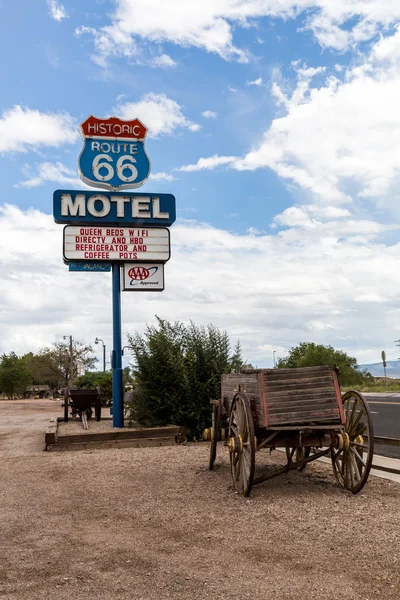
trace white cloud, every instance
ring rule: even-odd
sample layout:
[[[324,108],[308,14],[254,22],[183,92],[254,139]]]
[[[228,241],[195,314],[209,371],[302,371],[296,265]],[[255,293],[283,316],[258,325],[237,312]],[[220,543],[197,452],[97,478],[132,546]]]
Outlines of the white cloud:
[[[236,159],[236,157],[222,156],[215,155],[208,158],[200,158],[196,164],[190,164],[182,166],[177,170],[187,172],[199,171],[204,170],[210,170],[222,165],[231,165]]]
[[[65,7],[60,3],[55,0],[47,0],[47,2],[49,10],[49,15],[55,20],[59,22],[63,19],[68,17]]]
[[[333,206],[307,205],[295,205],[286,209],[278,215],[276,215],[273,221],[277,225],[289,227],[299,227],[310,228],[315,227],[328,220],[351,217],[351,213],[346,209]],[[339,226],[343,228],[343,223]]]
[[[260,20],[265,17],[287,19],[298,18],[304,30],[311,32],[322,47],[343,51],[375,37],[379,29],[384,30],[400,20],[400,5],[397,0],[314,0],[211,0],[194,3],[186,0],[146,0],[116,0],[114,12],[110,15],[110,24],[97,30],[90,31],[94,36],[98,62],[109,56],[133,56],[142,40],[160,44],[166,42],[185,47],[194,47],[217,54],[227,60],[237,60],[245,62],[249,59],[246,52],[234,43],[234,31],[239,28],[260,27]],[[77,30],[82,33],[82,27]]]
[[[394,60],[398,46],[389,37],[375,45],[365,62],[348,70],[343,81],[331,76],[320,86],[312,86],[310,77],[322,73],[322,70],[298,69],[298,84],[291,95],[285,94],[278,84],[274,84],[273,93],[286,108],[286,115],[273,121],[269,129],[265,132],[261,144],[235,163],[235,168],[252,170],[264,166],[272,168],[283,178],[289,179],[326,202],[348,202],[353,197],[380,197],[388,193],[391,185],[398,180],[400,164],[398,142],[400,131],[400,116],[396,100],[400,91],[400,65],[387,63]],[[390,46],[392,53],[387,53]]]
[[[212,119],[216,119],[218,115],[218,113],[210,110],[206,110],[201,113],[204,118]]]
[[[4,110],[0,119],[0,153],[15,151],[25,152],[30,148],[36,148],[48,146],[53,147],[58,147],[64,144],[70,144],[75,142],[78,137],[78,126],[74,118],[66,113],[41,113],[40,111],[16,105],[13,108]]]
[[[247,85],[250,86],[255,86],[259,87],[263,85],[263,78],[261,77],[258,78],[252,81],[247,82]]]
[[[156,67],[165,68],[172,68],[177,66],[177,64],[170,56],[166,54],[161,54],[163,55],[158,56],[152,60],[151,64]]]
[[[15,185],[15,187],[32,188],[37,187],[50,182],[56,183],[61,185],[65,184],[74,188],[87,187],[77,175],[77,170],[74,170],[67,167],[60,162],[52,163],[48,162],[44,162],[36,165],[36,173],[32,173],[31,167],[26,167],[24,170],[24,174],[29,178],[22,181]]]
[[[308,193],[313,200],[331,205],[367,198],[377,206],[389,208],[393,212],[400,213],[399,203],[392,200],[399,197],[398,186],[400,179],[400,115],[397,100],[400,94],[400,30],[392,35],[382,39],[371,48],[370,54],[356,66],[351,66],[344,74],[342,80],[325,73],[325,67],[311,68],[294,62],[297,82],[292,92],[288,92],[277,82],[273,83],[272,92],[285,115],[274,119],[258,144],[242,158],[218,156],[198,159],[197,164],[180,167],[184,171],[195,171],[204,168],[212,169],[224,163],[238,170],[272,169],[283,179],[290,181]],[[326,78],[320,85],[312,84],[313,77],[322,75]]]
[[[173,133],[177,129],[187,129],[190,131],[195,132],[199,130],[201,126],[193,122],[183,115],[182,110],[182,106],[164,94],[149,93],[144,96],[137,102],[129,102],[118,105],[115,110],[120,118],[125,119],[131,119],[137,117],[149,128],[150,135],[154,137]]]
[[[400,281],[397,276],[400,245],[385,246],[381,238],[387,227],[371,221],[358,221],[343,214],[339,218],[327,219],[328,211],[312,229],[297,222],[270,236],[259,231],[259,224],[255,222],[249,233],[240,235],[193,221],[178,221],[171,229],[172,257],[166,266],[166,290],[161,294],[149,294],[133,305],[129,294],[122,294],[123,331],[132,333],[153,322],[155,313],[169,320],[193,321],[200,324],[212,323],[227,330],[234,342],[240,337],[246,359],[260,366],[271,366],[272,360],[271,343],[283,353],[301,341],[331,344],[369,362],[374,351],[379,358],[381,349],[400,336],[398,298],[400,294]],[[67,334],[86,342],[92,342],[95,334],[104,338],[107,348],[111,348],[110,304],[111,280],[110,274],[70,273],[62,261],[62,226],[54,224],[52,217],[35,210],[24,211],[14,206],[7,205],[0,208],[0,284],[2,291],[0,353],[14,350],[20,354],[37,349]],[[320,207],[306,207],[306,213],[321,215]]]
[[[178,179],[171,174],[170,174],[163,172],[159,172],[157,173],[151,174],[149,178],[150,180],[159,181],[173,181]]]

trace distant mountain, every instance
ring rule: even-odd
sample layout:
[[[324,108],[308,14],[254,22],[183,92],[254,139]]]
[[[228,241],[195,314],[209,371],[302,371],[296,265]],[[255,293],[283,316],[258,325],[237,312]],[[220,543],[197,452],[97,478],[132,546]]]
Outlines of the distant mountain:
[[[359,365],[361,370],[367,370],[372,375],[376,377],[384,377],[384,371],[382,362],[372,364],[365,364]],[[387,377],[394,378],[400,378],[400,360],[395,361],[387,361],[387,365],[386,370]]]

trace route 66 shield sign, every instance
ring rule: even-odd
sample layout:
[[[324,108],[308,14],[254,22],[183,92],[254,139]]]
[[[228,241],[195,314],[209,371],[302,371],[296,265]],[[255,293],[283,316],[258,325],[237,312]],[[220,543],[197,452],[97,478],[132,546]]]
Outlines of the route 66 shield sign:
[[[112,191],[129,188],[134,189],[144,185],[150,173],[150,162],[144,147],[144,141],[148,130],[139,119],[126,121],[115,117],[101,119],[90,115],[81,125],[81,132],[84,142],[78,161],[79,175],[86,184]]]

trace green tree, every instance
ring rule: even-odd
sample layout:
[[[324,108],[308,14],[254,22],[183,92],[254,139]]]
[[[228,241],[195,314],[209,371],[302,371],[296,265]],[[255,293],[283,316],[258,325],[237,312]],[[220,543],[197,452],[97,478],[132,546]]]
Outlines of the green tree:
[[[22,356],[21,359],[30,375],[33,384],[47,384],[54,390],[59,385],[59,376],[49,371],[46,361],[43,356],[34,354],[31,352]]]
[[[107,404],[111,402],[112,396],[112,371],[104,372],[91,372],[87,371],[84,375],[77,378],[74,382],[78,388],[87,389],[99,389],[101,398],[103,404]]]
[[[71,369],[73,373],[73,378],[77,377],[78,373],[78,368],[88,369],[93,368],[98,359],[92,355],[93,349],[91,345],[86,345],[79,341],[73,341],[72,350],[72,356],[69,343],[63,342],[54,342],[51,347],[44,348],[39,354],[40,359],[43,370],[43,377],[48,378],[57,379],[58,385],[68,387],[71,383]],[[71,367],[71,359],[72,361],[72,370]]]
[[[15,395],[22,395],[28,385],[32,384],[32,378],[25,365],[24,361],[13,352],[9,354],[2,354],[0,362],[0,390],[10,398],[11,398]]]
[[[341,385],[346,386],[357,386],[369,382],[374,378],[366,371],[360,371],[356,359],[347,355],[344,351],[336,350],[331,346],[320,345],[313,342],[302,342],[298,346],[291,348],[286,358],[278,358],[277,363],[277,368],[289,368],[319,366],[327,365],[332,366],[337,366],[339,369],[339,380]]]
[[[237,345],[232,356],[228,335],[212,325],[205,327],[196,326],[193,322],[186,326],[179,322],[171,323],[157,317],[158,322],[156,326],[148,326],[144,334],[127,335],[135,363],[133,370],[135,382],[135,396],[131,413],[131,419],[147,425],[157,425],[176,424],[188,427],[190,437],[195,438],[199,437],[205,426],[209,425],[211,412],[210,399],[220,397],[220,378],[223,373],[231,372],[233,365],[237,369],[241,361],[240,346]]]

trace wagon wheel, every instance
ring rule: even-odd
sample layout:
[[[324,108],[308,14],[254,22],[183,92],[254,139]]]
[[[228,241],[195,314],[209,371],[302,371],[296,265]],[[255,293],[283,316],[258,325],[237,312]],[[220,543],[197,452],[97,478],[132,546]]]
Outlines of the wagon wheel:
[[[346,419],[344,431],[336,434],[336,443],[331,449],[331,457],[335,476],[340,486],[354,493],[358,493],[364,486],[368,478],[372,463],[374,446],[374,435],[372,419],[369,407],[362,395],[354,391],[350,391],[341,396]]]
[[[234,398],[232,404],[229,417],[229,436],[228,445],[230,453],[231,472],[235,489],[243,495],[248,496],[251,490],[254,478],[255,464],[255,441],[253,420],[249,401],[245,394],[241,393],[237,393]]]
[[[211,440],[209,462],[209,470],[212,470],[215,462],[217,445],[219,434],[221,418],[221,403],[219,400],[218,404],[213,404],[212,418],[211,435]]]
[[[309,447],[305,447],[301,446],[296,448],[286,447],[286,452],[288,464],[291,462],[297,462],[309,457],[311,448]],[[296,468],[300,471],[304,470],[307,465],[305,463],[303,466]]]

